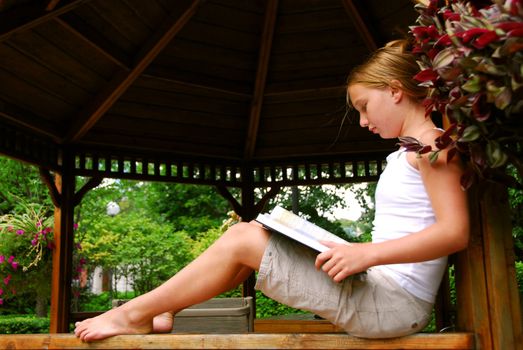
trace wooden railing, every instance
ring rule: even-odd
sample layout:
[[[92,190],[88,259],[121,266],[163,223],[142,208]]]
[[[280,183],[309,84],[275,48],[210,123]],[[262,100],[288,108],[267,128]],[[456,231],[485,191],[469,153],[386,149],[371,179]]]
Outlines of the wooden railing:
[[[386,339],[363,339],[350,336],[342,333],[328,334],[293,333],[250,333],[246,334],[206,334],[128,335],[116,336],[100,341],[86,343],[79,340],[72,334],[43,334],[21,335],[0,335],[0,349],[22,349],[26,350],[37,349],[327,349],[331,350],[344,349],[474,349],[474,335],[466,333],[417,334],[400,338]]]

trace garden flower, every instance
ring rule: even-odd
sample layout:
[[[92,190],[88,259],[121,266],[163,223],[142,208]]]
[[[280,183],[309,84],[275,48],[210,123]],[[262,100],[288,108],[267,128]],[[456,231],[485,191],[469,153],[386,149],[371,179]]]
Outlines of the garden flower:
[[[18,235],[23,235],[25,233],[24,230],[20,230],[22,229],[16,231],[17,236]]]
[[[0,288],[0,296],[3,295],[4,292],[2,288]]]
[[[8,285],[11,279],[11,274],[8,275],[8,276],[3,279],[4,285]]]
[[[7,262],[11,264],[14,260],[16,258],[12,255],[8,258]]]
[[[2,264],[5,260],[5,256],[4,255],[0,255],[0,264]]]
[[[17,262],[12,262],[11,265],[14,270],[18,270],[17,269],[19,265],[19,263]]]
[[[3,305],[3,300],[4,299],[0,298],[0,305]]]

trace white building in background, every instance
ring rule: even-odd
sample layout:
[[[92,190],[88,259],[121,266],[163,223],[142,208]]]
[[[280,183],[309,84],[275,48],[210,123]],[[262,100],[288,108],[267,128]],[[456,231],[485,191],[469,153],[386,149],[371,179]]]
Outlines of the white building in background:
[[[96,267],[92,275],[91,290],[92,294],[101,294],[103,291],[103,271],[101,267]],[[127,278],[121,277],[117,280],[116,287],[117,291],[122,292],[129,291],[133,291],[132,282],[132,277]],[[112,287],[114,285],[114,281],[112,281],[112,276],[110,276],[111,280],[110,282]]]

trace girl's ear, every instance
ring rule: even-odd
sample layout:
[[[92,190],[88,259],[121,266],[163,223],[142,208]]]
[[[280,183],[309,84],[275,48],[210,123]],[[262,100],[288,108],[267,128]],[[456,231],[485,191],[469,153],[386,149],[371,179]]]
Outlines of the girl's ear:
[[[403,97],[403,92],[404,94],[402,87],[403,87],[400,81],[396,80],[392,80],[390,83],[390,87],[389,85],[391,95],[395,102],[399,102],[401,101]]]

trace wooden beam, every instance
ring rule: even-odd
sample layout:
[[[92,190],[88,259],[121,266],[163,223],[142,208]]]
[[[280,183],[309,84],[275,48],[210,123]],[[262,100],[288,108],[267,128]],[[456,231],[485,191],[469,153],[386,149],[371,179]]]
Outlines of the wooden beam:
[[[86,193],[92,189],[96,187],[102,182],[103,178],[102,176],[95,176],[91,178],[90,178],[88,182],[84,184],[84,185],[79,191],[75,193],[74,198],[74,206],[78,205],[81,201]]]
[[[343,4],[347,13],[351,19],[353,24],[363,40],[369,51],[373,52],[378,48],[377,39],[369,28],[371,21],[364,21],[363,17],[361,13],[361,9],[355,4],[355,0],[342,0]]]
[[[105,45],[99,42],[94,38],[94,34],[89,36],[86,32],[80,30],[72,25],[65,17],[61,18],[57,17],[53,19],[63,28],[72,34],[80,40],[84,42],[90,46],[103,56],[125,71],[130,71],[129,65],[130,65],[128,58],[124,54],[117,51],[112,47],[108,41]]]
[[[278,0],[269,0],[267,3],[264,26],[261,39],[260,51],[259,53],[257,71],[253,95],[251,103],[249,121],[245,146],[244,157],[248,160],[252,158],[255,150],[262,106],[270,57],[272,47],[273,37],[277,14],[278,4]]]
[[[60,208],[61,206],[61,196],[58,188],[57,187],[53,177],[49,171],[48,169],[40,168],[39,167],[39,171],[40,177],[42,181],[48,188],[51,198],[52,201],[55,207]]]
[[[183,12],[179,8],[171,14],[168,22],[158,31],[151,37],[148,43],[144,45],[135,62],[130,71],[117,73],[110,83],[106,86],[94,100],[92,104],[86,107],[82,113],[75,120],[76,122],[72,125],[63,141],[66,142],[76,142],[92,128],[96,123],[142,73],[165,47],[185,25],[196,12],[201,2],[200,0],[194,0]]]
[[[131,335],[116,336],[101,341],[83,342],[71,334],[54,334],[0,335],[0,348],[29,350],[34,349],[327,349],[331,350],[344,349],[468,349],[474,349],[473,334],[467,333],[417,334],[404,337],[388,339],[367,339],[352,337],[345,334],[304,334],[298,333],[264,334],[221,334]]]
[[[34,1],[30,4],[17,6],[12,9],[0,14],[0,42],[5,40],[10,36],[16,33],[24,31],[32,28],[51,19],[68,12],[91,0],[65,0],[48,10],[45,4],[40,1]],[[53,0],[48,4],[53,6]]]

